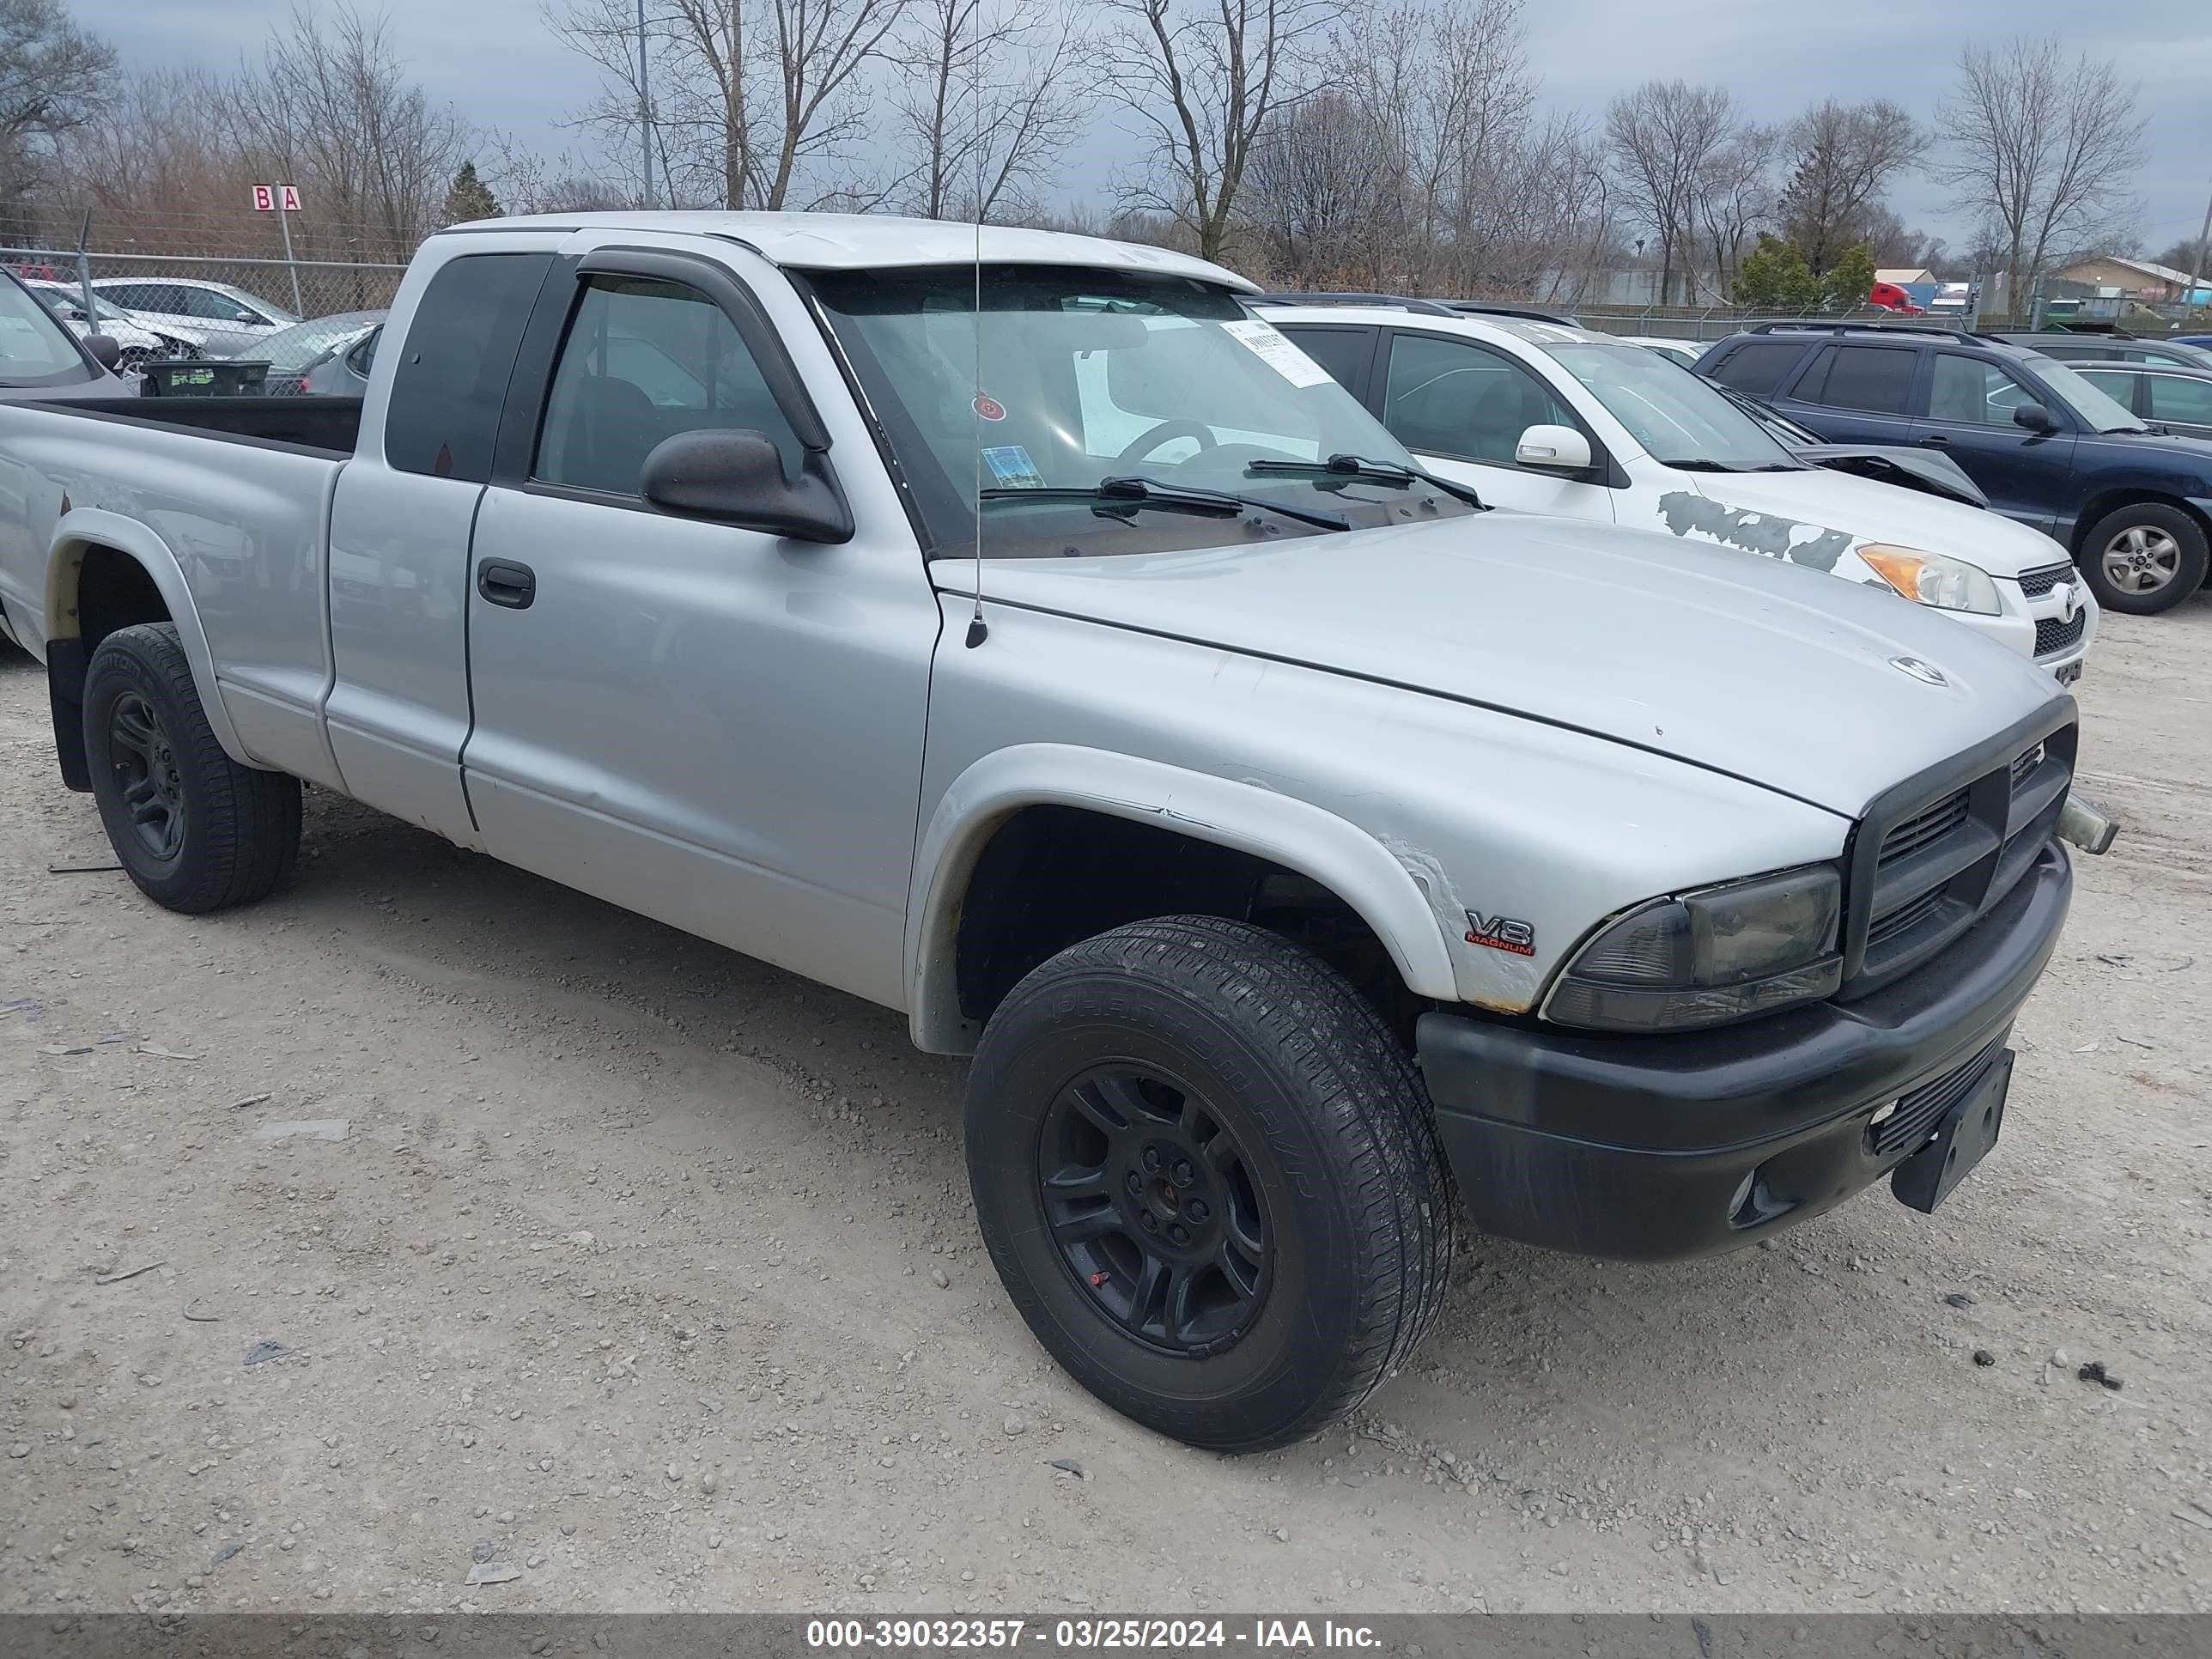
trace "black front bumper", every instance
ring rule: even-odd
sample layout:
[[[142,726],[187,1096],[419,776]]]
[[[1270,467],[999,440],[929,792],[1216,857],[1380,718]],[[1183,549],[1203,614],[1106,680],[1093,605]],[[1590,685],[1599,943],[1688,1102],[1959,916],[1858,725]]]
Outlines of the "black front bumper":
[[[2053,841],[2008,895],[1938,957],[1892,985],[1851,1004],[1822,1004],[1706,1033],[1618,1037],[1496,1024],[1458,1014],[1429,1013],[1419,1022],[1419,1054],[1446,1151],[1478,1227],[1502,1237],[1587,1255],[1654,1261],[1728,1250],[1817,1214],[1880,1179],[1917,1147],[1874,1125],[1875,1114],[1907,1097],[1931,1102],[1996,1054],[2054,949],[2072,894],[2070,863]]]

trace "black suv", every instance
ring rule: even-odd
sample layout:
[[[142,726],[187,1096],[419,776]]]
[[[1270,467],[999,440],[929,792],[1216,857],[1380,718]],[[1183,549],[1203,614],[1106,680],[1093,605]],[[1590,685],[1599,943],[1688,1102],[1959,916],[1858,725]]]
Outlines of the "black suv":
[[[2171,434],[2149,425],[2059,361],[1989,335],[1907,325],[1807,323],[1767,325],[1717,343],[1697,363],[1698,373],[1775,407],[1831,442],[1917,444],[1946,453],[1987,493],[1993,508],[2054,537],[2069,550],[2101,604],[2115,611],[2147,615],[2168,609],[2204,584],[2212,533],[2212,441]]]

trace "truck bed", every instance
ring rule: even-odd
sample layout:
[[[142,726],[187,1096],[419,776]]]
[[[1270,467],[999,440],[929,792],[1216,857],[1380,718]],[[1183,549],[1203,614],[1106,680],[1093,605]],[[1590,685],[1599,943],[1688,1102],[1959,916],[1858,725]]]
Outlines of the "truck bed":
[[[39,403],[38,407],[70,414],[188,428],[210,436],[263,445],[276,445],[349,457],[356,448],[362,407],[360,398],[284,396],[279,397],[118,397]]]

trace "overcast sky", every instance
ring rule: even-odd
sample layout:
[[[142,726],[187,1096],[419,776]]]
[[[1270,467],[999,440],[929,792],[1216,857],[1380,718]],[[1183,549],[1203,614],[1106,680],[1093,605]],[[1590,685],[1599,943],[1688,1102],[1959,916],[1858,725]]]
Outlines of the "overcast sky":
[[[2142,107],[2150,118],[2147,158],[2138,183],[2140,234],[2152,251],[2197,233],[2212,183],[2212,4],[2206,0],[2140,0],[2091,7],[2077,0],[1951,0],[1944,5],[1804,8],[1748,0],[1536,0],[1529,7],[1529,54],[1550,106],[1596,111],[1613,95],[1644,79],[1680,77],[1725,84],[1760,119],[1781,119],[1821,97],[1888,96],[1927,116],[1953,77],[1958,50],[1971,39],[2065,30],[2142,82]],[[593,74],[544,27],[538,0],[384,0],[397,47],[422,85],[476,122],[507,131],[526,146],[556,151],[578,144],[557,123],[593,95]],[[289,14],[284,0],[74,0],[78,18],[116,42],[132,67],[197,61],[228,66]],[[1907,222],[1963,242],[1971,228],[1934,183],[1916,177],[1893,191],[1893,204]],[[1108,173],[1133,153],[1109,116],[1080,174],[1072,168],[1064,187],[1070,199],[1103,203]]]

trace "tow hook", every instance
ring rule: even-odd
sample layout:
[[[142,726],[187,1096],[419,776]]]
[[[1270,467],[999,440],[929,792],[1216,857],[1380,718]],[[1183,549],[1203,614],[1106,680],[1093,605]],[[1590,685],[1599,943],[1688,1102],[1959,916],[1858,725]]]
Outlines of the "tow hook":
[[[2057,830],[2057,836],[2091,855],[2102,855],[2109,850],[2117,836],[2118,824],[2107,812],[2076,797],[2069,797],[2062,810]]]

